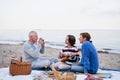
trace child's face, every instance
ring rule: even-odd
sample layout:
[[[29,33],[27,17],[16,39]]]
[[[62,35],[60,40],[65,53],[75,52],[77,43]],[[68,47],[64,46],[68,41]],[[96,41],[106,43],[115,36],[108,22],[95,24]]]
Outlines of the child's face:
[[[69,40],[68,35],[65,40],[65,44],[69,44],[68,38]]]

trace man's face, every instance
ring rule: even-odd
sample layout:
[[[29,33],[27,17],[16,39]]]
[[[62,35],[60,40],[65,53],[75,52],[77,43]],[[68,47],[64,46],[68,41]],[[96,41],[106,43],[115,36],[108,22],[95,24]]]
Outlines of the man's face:
[[[35,32],[33,36],[31,36],[32,41],[35,42],[38,40],[38,36]]]

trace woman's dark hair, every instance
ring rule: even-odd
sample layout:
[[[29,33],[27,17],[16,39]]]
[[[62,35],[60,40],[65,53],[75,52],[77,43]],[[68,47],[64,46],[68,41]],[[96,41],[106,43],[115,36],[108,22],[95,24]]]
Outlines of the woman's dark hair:
[[[74,45],[76,41],[75,36],[71,35],[66,35],[68,36],[68,40],[71,46],[75,46]]]
[[[85,32],[79,34],[82,35],[83,38],[86,38],[86,40],[91,42],[93,41],[90,41],[91,37],[89,33]]]

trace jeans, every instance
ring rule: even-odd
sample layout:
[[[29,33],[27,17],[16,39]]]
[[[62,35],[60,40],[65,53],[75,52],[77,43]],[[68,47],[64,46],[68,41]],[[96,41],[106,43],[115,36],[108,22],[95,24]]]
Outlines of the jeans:
[[[58,62],[54,64],[55,69],[60,70],[58,71],[63,70],[70,70],[71,66],[63,62]]]
[[[84,71],[84,70],[83,66],[77,63],[75,65],[74,63],[71,67],[71,72],[78,72],[83,73]]]
[[[44,57],[46,58],[39,58],[33,61],[32,62],[32,69],[41,69],[45,68],[46,65],[48,69],[49,67],[50,69],[50,65],[54,62],[54,63],[58,62],[58,60],[54,58],[50,58]]]

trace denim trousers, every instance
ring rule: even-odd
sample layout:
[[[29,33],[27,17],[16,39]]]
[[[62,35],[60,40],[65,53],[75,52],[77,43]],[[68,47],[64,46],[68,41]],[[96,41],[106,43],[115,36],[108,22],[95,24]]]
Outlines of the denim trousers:
[[[83,73],[84,71],[84,70],[83,66],[78,63],[74,63],[76,64],[72,64],[71,68],[71,72],[76,72],[74,73],[78,72]]]
[[[32,69],[41,69],[45,68],[46,65],[48,69],[49,67],[50,69],[50,65],[53,63],[59,62],[58,61],[58,59],[45,57],[41,57],[43,58],[34,59],[36,60],[32,61]]]

